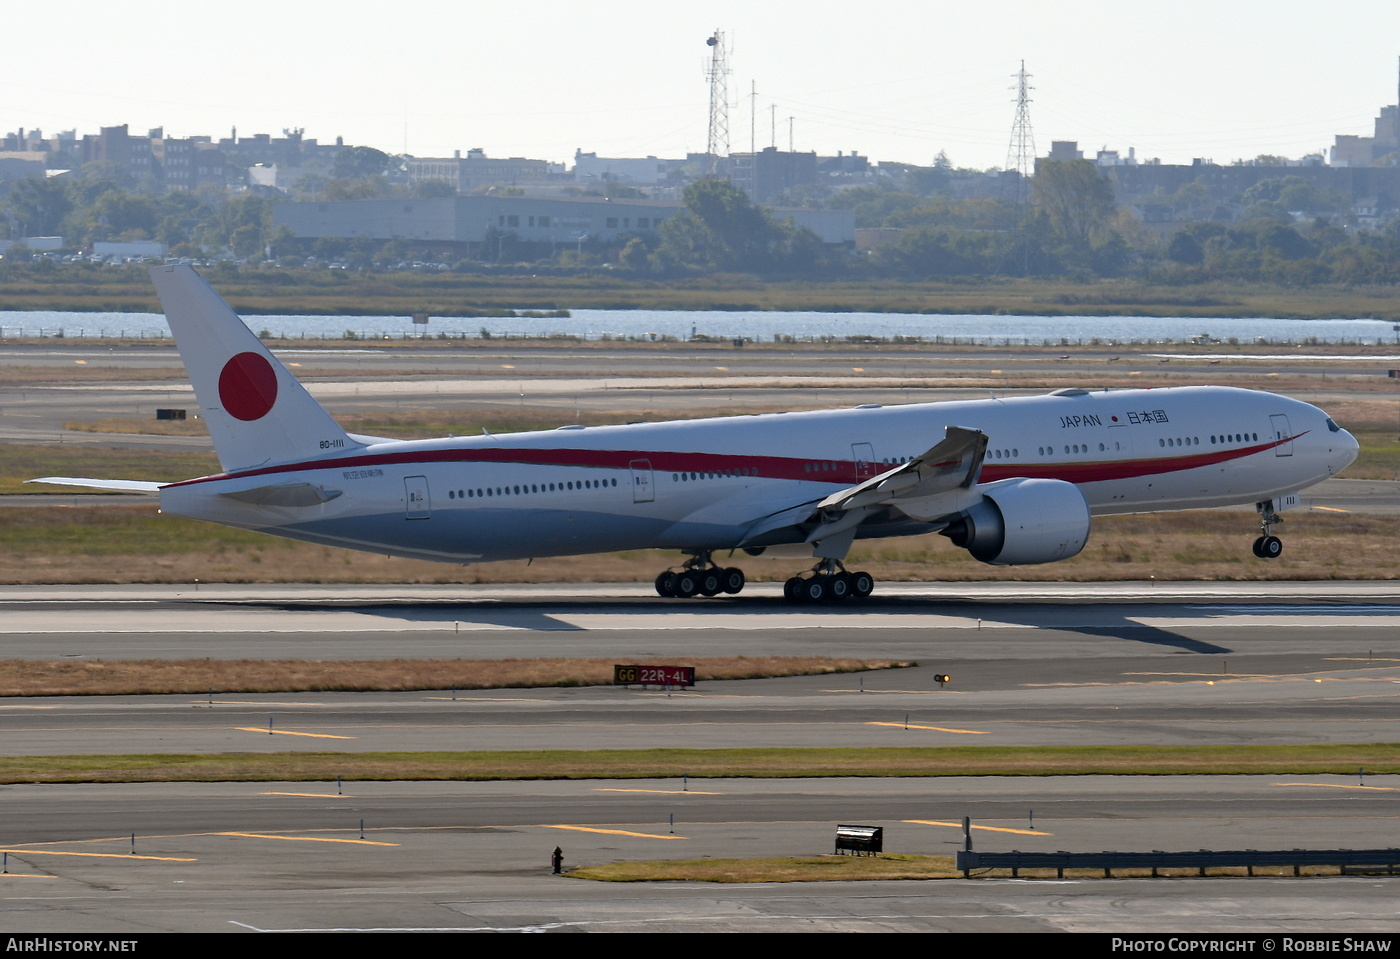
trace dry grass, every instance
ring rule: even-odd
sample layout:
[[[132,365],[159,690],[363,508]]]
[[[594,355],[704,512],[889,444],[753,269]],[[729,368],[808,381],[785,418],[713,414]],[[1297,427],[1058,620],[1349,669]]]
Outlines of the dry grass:
[[[0,660],[0,696],[33,696],[252,693],[296,691],[374,691],[564,687],[612,685],[614,659],[547,659],[314,661],[298,660],[153,660],[88,662]],[[909,662],[822,657],[737,657],[691,659],[682,664],[695,666],[697,682],[840,673],[907,667]]]
[[[36,385],[57,385],[103,383],[152,382],[171,381],[178,385],[189,382],[185,371],[179,367],[161,367],[147,368],[98,365],[95,360],[92,364],[74,364],[70,366],[40,366],[6,365],[0,373],[0,384],[9,387]],[[27,341],[7,339],[8,343],[22,343]],[[35,341],[47,346],[52,341]],[[161,345],[173,345],[167,340]],[[95,341],[86,341],[85,346]],[[107,341],[97,341],[106,345]]]
[[[978,747],[679,749],[507,750],[494,751],[357,753],[298,751],[260,753],[0,756],[0,782],[330,781],[336,779],[386,781],[494,781],[498,780],[744,778],[766,779],[876,777],[1137,775],[1354,775],[1358,766],[1377,776],[1400,772],[1396,743],[1370,744],[1167,747]]]
[[[208,431],[202,419],[167,420],[122,418],[109,417],[94,421],[73,421],[64,423],[64,428],[73,431],[98,433],[182,436],[208,436]]]
[[[858,856],[840,855],[759,859],[711,859],[643,862],[618,862],[605,865],[584,867],[567,872],[568,877],[613,882],[666,881],[694,881],[726,883],[926,879],[961,878],[961,873],[955,870],[953,857],[884,854],[877,856]]]

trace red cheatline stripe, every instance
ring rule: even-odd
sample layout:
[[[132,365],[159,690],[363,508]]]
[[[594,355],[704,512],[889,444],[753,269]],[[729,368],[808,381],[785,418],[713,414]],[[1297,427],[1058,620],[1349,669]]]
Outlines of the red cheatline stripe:
[[[244,479],[312,470],[346,470],[408,464],[487,463],[628,470],[640,460],[657,472],[735,473],[743,475],[756,469],[758,478],[801,480],[851,485],[891,468],[882,464],[868,465],[866,476],[858,476],[855,462],[755,455],[661,451],[511,448],[424,450],[362,455],[294,463],[182,481],[169,486],[181,486],[232,479]],[[1243,448],[1137,460],[1033,464],[984,462],[979,482],[1021,477],[1058,479],[1074,483],[1088,483],[1189,470],[1254,455],[1300,438],[1307,433]],[[828,467],[819,471],[805,468],[816,462]]]

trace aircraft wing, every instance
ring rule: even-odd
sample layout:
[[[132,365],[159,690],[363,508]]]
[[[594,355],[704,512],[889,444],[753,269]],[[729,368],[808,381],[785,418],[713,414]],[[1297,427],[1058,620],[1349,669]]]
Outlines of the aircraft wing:
[[[907,512],[904,507],[955,489],[970,489],[976,483],[988,441],[983,432],[957,427],[947,427],[944,440],[928,451],[895,468],[848,489],[832,494],[818,504],[820,510],[848,511],[871,505],[896,506]],[[914,518],[925,519],[934,518],[913,512]]]
[[[24,481],[28,483],[44,483],[65,486],[70,486],[109,491],[132,493],[145,493],[158,491],[164,484],[158,482],[64,477],[44,477]]]
[[[944,439],[926,452],[886,472],[813,503],[802,504],[761,519],[750,528],[741,547],[783,541],[776,531],[800,527],[808,544],[842,538],[853,538],[856,526],[880,513],[894,510],[920,521],[932,521],[963,509],[972,498],[987,445],[987,436],[980,431],[957,427],[947,427]]]

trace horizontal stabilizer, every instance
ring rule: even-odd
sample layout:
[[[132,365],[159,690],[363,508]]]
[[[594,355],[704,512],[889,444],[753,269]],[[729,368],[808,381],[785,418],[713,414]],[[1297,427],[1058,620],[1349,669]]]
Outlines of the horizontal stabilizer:
[[[220,494],[226,497],[254,505],[276,507],[301,507],[319,505],[341,496],[343,491],[321,487],[308,483],[264,486]]]
[[[87,478],[61,477],[43,477],[25,481],[29,483],[43,483],[125,493],[144,493],[157,492],[164,484],[158,482],[127,480],[114,480]]]

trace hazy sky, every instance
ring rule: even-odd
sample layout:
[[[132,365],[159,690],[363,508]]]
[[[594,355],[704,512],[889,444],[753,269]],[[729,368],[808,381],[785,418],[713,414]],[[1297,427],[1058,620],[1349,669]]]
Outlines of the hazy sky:
[[[0,127],[95,133],[99,126],[129,123],[134,134],[162,124],[170,136],[272,133],[303,126],[306,136],[431,157],[479,146],[492,155],[571,161],[576,148],[609,156],[677,156],[705,150],[708,126],[707,37],[718,27],[729,38],[730,149],[747,151],[754,112],[758,148],[776,143],[825,155],[854,150],[875,159],[928,164],[941,149],[959,166],[1004,166],[1014,114],[1013,76],[1023,58],[1033,84],[1031,115],[1038,154],[1054,139],[1076,140],[1088,151],[1106,147],[1174,163],[1200,156],[1223,162],[1267,152],[1295,156],[1328,148],[1335,133],[1369,135],[1379,107],[1397,102],[1400,6],[1395,0],[1174,0],[1097,0],[868,3],[828,0],[720,0],[684,4],[636,0],[387,3],[382,0],[195,2],[81,0],[7,7],[4,99],[0,100]]]

